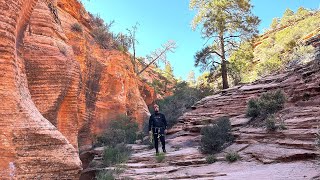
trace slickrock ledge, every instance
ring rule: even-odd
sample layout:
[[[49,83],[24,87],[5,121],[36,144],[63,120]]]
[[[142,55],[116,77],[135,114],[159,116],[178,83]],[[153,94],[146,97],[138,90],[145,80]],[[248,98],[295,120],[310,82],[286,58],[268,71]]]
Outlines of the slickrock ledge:
[[[290,70],[265,77],[250,84],[242,85],[227,89],[218,94],[207,97],[196,103],[191,110],[179,118],[179,123],[170,130],[167,139],[169,149],[164,162],[156,164],[154,150],[141,150],[135,153],[127,164],[127,168],[120,178],[127,177],[135,179],[215,179],[219,180],[250,179],[293,179],[297,180],[312,179],[319,179],[320,165],[318,160],[320,153],[315,144],[316,133],[320,123],[320,48],[318,47],[315,52],[314,58],[309,64],[300,66]],[[250,118],[245,116],[247,104],[250,98],[258,97],[261,93],[281,89],[285,93],[287,100],[283,109],[276,114],[284,122],[286,129],[270,132],[264,127],[253,125]],[[206,164],[205,156],[200,153],[198,149],[200,138],[200,129],[208,123],[213,123],[218,117],[229,116],[232,126],[232,132],[236,138],[234,143],[216,155],[218,162],[211,164]],[[225,154],[232,151],[239,153],[241,159],[234,163],[228,163],[225,158]]]

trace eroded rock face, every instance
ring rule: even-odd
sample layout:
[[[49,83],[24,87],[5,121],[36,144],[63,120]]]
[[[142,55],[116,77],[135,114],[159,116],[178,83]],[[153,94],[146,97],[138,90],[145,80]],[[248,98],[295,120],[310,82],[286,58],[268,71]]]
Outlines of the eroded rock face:
[[[40,0],[37,4],[32,12],[30,20],[27,25],[24,34],[23,44],[22,49],[29,88],[32,99],[41,114],[53,124],[69,140],[76,149],[80,145],[82,149],[90,148],[95,136],[101,135],[110,120],[115,118],[119,115],[125,114],[134,118],[141,126],[144,119],[148,118],[149,112],[144,99],[153,102],[152,98],[154,98],[152,90],[148,85],[140,84],[139,78],[133,73],[133,68],[128,54],[114,50],[103,50],[95,43],[91,33],[90,17],[81,4],[77,0],[66,1],[62,0],[54,1]],[[71,26],[77,23],[82,27],[82,32],[72,31]],[[141,95],[138,88],[144,86],[145,90],[141,92],[147,95]]]
[[[101,76],[99,85],[100,87],[99,91],[97,95],[97,100],[95,106],[95,117],[91,124],[91,128],[94,134],[98,134],[102,133],[107,126],[108,121],[118,117],[118,115],[125,114],[129,116],[133,117],[137,120],[139,124],[143,124],[143,120],[147,118],[149,114],[148,109],[143,99],[140,94],[137,81],[136,81],[128,55],[117,51],[110,51],[108,52],[104,52],[105,58],[102,62]]]
[[[78,97],[78,107],[79,117],[78,121],[79,127],[79,141],[80,149],[85,149],[91,145],[95,136],[100,135],[106,128],[110,120],[117,118],[120,115],[127,115],[135,119],[141,126],[145,118],[149,117],[149,111],[143,97],[139,91],[139,78],[135,75],[129,54],[115,50],[104,50],[95,42],[91,33],[92,28],[89,23],[90,17],[79,2],[74,0],[59,0],[58,3],[59,18],[61,22],[62,29],[67,38],[66,43],[71,47],[74,54],[74,60],[79,63],[81,75],[80,90]],[[82,32],[72,31],[71,26],[77,23],[82,26]]]
[[[3,102],[0,108],[0,174],[3,179],[78,179],[81,166],[78,154],[78,143],[83,146],[92,144],[93,136],[97,135],[103,131],[109,120],[120,114],[126,114],[136,119],[140,124],[149,114],[147,107],[139,91],[138,79],[134,73],[128,54],[112,50],[103,50],[94,42],[90,31],[89,16],[78,1],[28,0],[8,1],[0,0],[0,81],[0,97]],[[72,32],[71,25],[77,22],[84,27],[82,33]]]
[[[25,62],[28,85],[33,101],[43,116],[51,122],[69,141],[76,149],[78,145],[78,98],[80,91],[80,72],[79,63],[74,60],[73,50],[66,42],[67,37],[65,35],[59,21],[57,21],[57,17],[50,8],[50,4],[43,0],[40,0],[33,11],[24,36],[24,42],[23,51]]]
[[[233,133],[236,137],[235,143],[228,147],[222,154],[231,151],[235,151],[239,153],[243,161],[248,162],[258,162],[262,164],[276,164],[274,167],[282,166],[277,163],[283,163],[284,167],[290,162],[294,167],[297,162],[307,164],[311,162],[312,170],[308,167],[296,174],[288,175],[288,178],[302,177],[296,175],[307,174],[302,171],[309,172],[314,175],[314,169],[320,170],[315,160],[320,153],[315,146],[315,134],[320,121],[320,68],[319,49],[317,40],[313,39],[313,43],[316,47],[314,60],[305,66],[296,67],[294,70],[268,76],[250,84],[234,87],[223,91],[222,93],[207,97],[196,103],[193,110],[183,115],[180,119],[179,123],[173,128],[172,133],[179,131],[184,131],[188,134],[199,134],[200,130],[205,124],[212,123],[218,118],[224,116],[229,116],[233,127]],[[255,127],[250,125],[250,118],[245,116],[247,103],[251,98],[260,96],[264,92],[272,91],[279,89],[284,90],[287,100],[283,109],[275,115],[282,120],[286,129],[273,132],[269,132],[263,127]]]
[[[77,151],[61,133],[48,120],[43,117],[34,104],[31,98],[28,88],[26,74],[24,69],[23,48],[23,33],[26,27],[34,6],[38,2],[34,0],[23,0],[8,1],[0,0],[0,17],[1,21],[0,26],[0,66],[1,70],[0,77],[0,95],[2,102],[0,106],[0,174],[2,179],[75,179],[79,178],[79,172],[81,169],[81,163]]]

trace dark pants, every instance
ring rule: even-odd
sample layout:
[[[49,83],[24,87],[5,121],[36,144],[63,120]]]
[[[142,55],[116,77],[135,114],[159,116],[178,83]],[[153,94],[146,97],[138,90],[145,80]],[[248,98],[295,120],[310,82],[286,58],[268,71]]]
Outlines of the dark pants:
[[[156,151],[157,154],[159,152],[158,148],[159,144],[158,139],[160,139],[162,145],[162,149],[164,153],[166,151],[165,148],[165,141],[164,130],[166,130],[162,127],[158,128],[160,127],[156,127],[152,129],[153,131],[154,143]]]

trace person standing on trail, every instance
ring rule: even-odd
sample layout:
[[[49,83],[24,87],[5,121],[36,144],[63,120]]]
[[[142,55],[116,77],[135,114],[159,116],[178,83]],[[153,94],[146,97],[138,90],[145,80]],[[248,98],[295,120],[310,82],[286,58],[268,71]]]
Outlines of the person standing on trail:
[[[152,133],[154,141],[154,145],[156,150],[156,154],[160,153],[159,152],[158,147],[158,143],[159,145],[158,139],[160,139],[162,145],[162,149],[164,153],[166,153],[165,144],[165,136],[164,136],[166,133],[167,124],[166,120],[165,115],[159,112],[159,106],[156,104],[154,104],[154,109],[155,113],[150,116],[149,121],[149,133],[151,136],[151,132]]]

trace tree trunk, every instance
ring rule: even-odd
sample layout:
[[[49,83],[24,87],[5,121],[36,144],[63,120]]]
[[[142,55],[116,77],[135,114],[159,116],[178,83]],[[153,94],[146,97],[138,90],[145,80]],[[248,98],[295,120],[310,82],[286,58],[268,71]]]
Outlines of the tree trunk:
[[[158,56],[153,59],[150,63],[145,66],[147,67],[145,67],[140,71],[136,74],[139,75],[143,72],[151,65],[157,60],[168,50],[170,49],[167,47],[158,55]]]
[[[227,71],[226,62],[227,64],[226,60],[222,60],[221,67],[222,79],[223,85],[223,89],[225,89],[229,88],[227,75]]]
[[[225,89],[229,88],[228,82],[227,71],[227,64],[225,54],[225,47],[223,34],[221,35],[220,35],[221,51],[221,71],[222,77],[223,89]]]
[[[133,63],[132,61],[133,65],[134,71],[137,75],[138,70],[137,72],[137,69],[136,54],[135,44],[134,40],[135,42],[135,38],[133,41]]]

